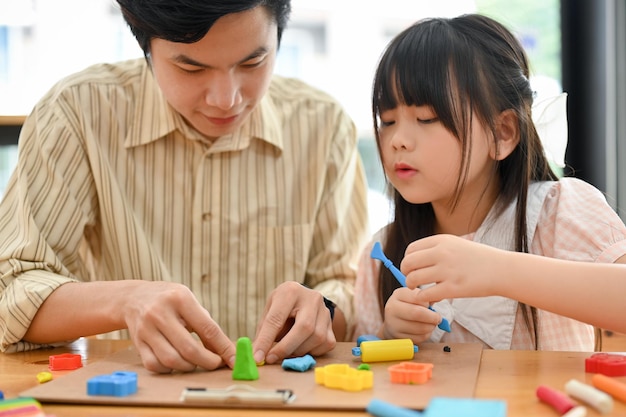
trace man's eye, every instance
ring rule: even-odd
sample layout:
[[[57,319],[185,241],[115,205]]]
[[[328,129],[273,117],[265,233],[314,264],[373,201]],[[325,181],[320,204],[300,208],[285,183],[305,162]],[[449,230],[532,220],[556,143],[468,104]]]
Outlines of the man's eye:
[[[197,73],[199,73],[203,71],[203,68],[194,67],[192,68],[178,67],[180,70],[186,73],[192,74]]]
[[[247,68],[255,68],[259,66],[265,61],[265,57],[260,57],[254,60],[251,60],[241,64],[242,67]]]

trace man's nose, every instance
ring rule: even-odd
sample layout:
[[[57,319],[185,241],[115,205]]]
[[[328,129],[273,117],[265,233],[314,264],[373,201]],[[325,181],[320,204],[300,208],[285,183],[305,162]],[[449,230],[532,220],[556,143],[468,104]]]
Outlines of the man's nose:
[[[214,77],[209,83],[205,97],[206,102],[209,106],[218,108],[224,110],[228,110],[234,107],[241,102],[241,98],[240,87],[235,77],[231,74],[221,74]]]

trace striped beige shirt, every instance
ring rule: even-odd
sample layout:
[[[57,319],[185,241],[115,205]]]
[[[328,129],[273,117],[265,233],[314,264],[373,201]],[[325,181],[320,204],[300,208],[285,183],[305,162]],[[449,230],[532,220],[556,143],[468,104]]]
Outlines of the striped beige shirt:
[[[293,280],[309,285],[337,302],[352,323],[352,290],[358,253],[366,233],[366,183],[358,153],[355,127],[337,101],[299,81],[275,76],[266,95],[239,131],[210,143],[167,105],[143,59],[111,65],[96,65],[61,81],[37,104],[23,126],[19,142],[19,162],[0,207],[0,321],[1,351],[17,351],[38,347],[21,340],[41,303],[60,285],[72,281],[139,279],[175,281],[187,285],[231,338],[253,335],[269,293],[282,282]]]

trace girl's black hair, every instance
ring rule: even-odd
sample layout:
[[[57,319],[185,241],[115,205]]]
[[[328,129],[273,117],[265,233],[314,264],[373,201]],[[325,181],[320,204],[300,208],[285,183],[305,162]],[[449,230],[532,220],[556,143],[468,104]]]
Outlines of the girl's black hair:
[[[194,0],[117,0],[124,18],[147,58],[150,52],[150,40],[158,38],[173,42],[188,43],[193,43],[202,39],[217,20],[226,15],[252,9],[258,6],[264,6],[277,24],[278,40],[279,45],[284,30],[288,21],[291,10],[291,0],[214,0],[210,1]]]
[[[433,18],[419,21],[396,36],[390,43],[382,55],[374,78],[372,104],[374,128],[380,154],[379,120],[381,113],[400,104],[432,107],[440,122],[461,142],[462,156],[454,202],[455,206],[463,190],[469,168],[471,119],[473,115],[496,137],[496,117],[506,110],[513,110],[519,122],[520,143],[511,154],[496,165],[494,175],[499,179],[500,189],[497,209],[502,210],[516,199],[515,251],[528,252],[526,213],[527,193],[530,182],[557,179],[549,164],[531,117],[531,108],[534,95],[529,82],[529,68],[527,58],[522,46],[511,32],[495,20],[478,14],[469,14],[453,18]],[[396,265],[400,264],[409,242],[434,234],[434,213],[430,203],[418,204],[408,203],[388,182],[388,189],[395,206],[394,221],[388,226],[383,238],[386,254]],[[386,268],[381,268],[379,283],[382,309],[391,294],[399,285]],[[538,347],[536,309],[523,305],[524,318],[534,338],[535,347]]]

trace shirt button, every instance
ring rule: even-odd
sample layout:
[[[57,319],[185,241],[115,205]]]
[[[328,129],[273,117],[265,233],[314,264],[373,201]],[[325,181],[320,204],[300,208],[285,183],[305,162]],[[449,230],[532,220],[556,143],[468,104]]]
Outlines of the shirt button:
[[[210,277],[208,273],[207,275],[206,272],[204,275],[203,273],[201,278],[203,282],[204,282],[208,281]]]
[[[211,218],[211,213],[204,213],[202,216],[202,220],[205,221],[209,221]]]

